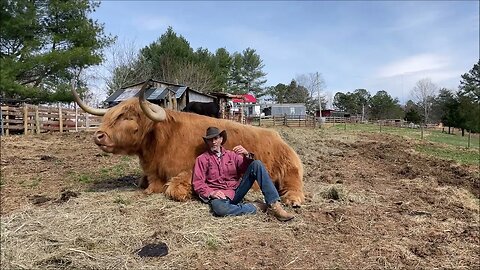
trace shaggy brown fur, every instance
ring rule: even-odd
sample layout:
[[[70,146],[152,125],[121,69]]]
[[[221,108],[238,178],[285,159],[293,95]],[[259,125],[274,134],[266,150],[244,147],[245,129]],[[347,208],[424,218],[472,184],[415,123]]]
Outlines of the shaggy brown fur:
[[[249,151],[255,153],[255,157],[264,163],[272,178],[285,204],[289,205],[298,206],[304,202],[303,183],[303,167],[300,159],[293,149],[283,141],[277,132],[269,129],[250,126],[245,125],[228,120],[220,119],[189,113],[166,110],[167,117],[165,121],[154,122],[144,115],[141,109],[137,98],[132,98],[112,108],[104,115],[102,124],[95,135],[95,141],[103,151],[118,154],[137,155],[146,177],[142,178],[148,183],[141,183],[147,194],[159,192],[163,192],[173,200],[184,201],[192,198],[191,176],[195,158],[206,149],[202,137],[209,126],[214,126],[227,131],[228,138],[224,148],[231,149],[237,145],[242,145]]]

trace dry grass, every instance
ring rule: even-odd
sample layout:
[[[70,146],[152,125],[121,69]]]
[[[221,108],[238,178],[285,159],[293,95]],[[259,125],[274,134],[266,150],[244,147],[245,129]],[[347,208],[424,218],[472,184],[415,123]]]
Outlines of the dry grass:
[[[339,137],[319,130],[280,128],[280,133],[298,152],[305,166],[305,187],[307,200],[302,208],[294,210],[297,217],[291,222],[282,223],[265,214],[238,217],[218,218],[212,216],[207,205],[197,201],[182,203],[172,201],[159,194],[144,196],[129,180],[139,172],[136,159],[104,155],[91,144],[90,135],[45,135],[40,139],[32,137],[2,138],[2,203],[6,202],[2,209],[1,224],[1,269],[353,269],[401,269],[440,268],[473,269],[480,267],[479,199],[474,194],[478,191],[473,179],[479,170],[444,163],[415,155],[410,142],[384,135],[344,134]],[[136,254],[145,244],[165,242],[170,250],[167,256],[155,258],[142,258]],[[56,199],[64,189],[80,192],[78,196],[64,202],[57,202],[53,199],[39,204],[32,204],[31,195],[40,195]],[[261,198],[259,192],[250,192],[247,199],[251,201]],[[31,178],[45,168],[50,168],[35,178]],[[43,154],[54,158],[41,160]],[[82,157],[75,163],[74,154]],[[80,181],[88,176],[89,181]],[[39,183],[32,187],[33,180]]]
[[[184,268],[191,267],[190,258],[195,255],[201,256],[204,250],[219,250],[231,241],[227,236],[233,232],[248,227],[258,228],[258,232],[274,229],[278,232],[289,227],[272,221],[270,217],[260,215],[244,217],[216,218],[211,215],[207,205],[194,201],[180,204],[167,199],[162,195],[144,197],[134,190],[130,192],[92,193],[83,193],[77,198],[62,204],[52,203],[41,209],[35,206],[28,206],[8,216],[2,218],[2,269],[18,268],[27,269],[39,268],[43,269],[76,268],[109,269],[133,269]],[[155,243],[159,241],[166,243],[169,248],[168,260],[158,259],[142,259],[135,253],[147,243]]]

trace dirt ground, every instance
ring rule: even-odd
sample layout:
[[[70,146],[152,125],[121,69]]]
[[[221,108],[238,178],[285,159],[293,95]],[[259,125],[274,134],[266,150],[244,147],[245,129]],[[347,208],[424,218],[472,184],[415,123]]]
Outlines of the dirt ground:
[[[380,269],[389,268],[430,269],[434,268],[480,269],[479,199],[480,187],[478,166],[469,167],[423,155],[415,151],[415,142],[401,137],[373,133],[339,134],[319,129],[278,127],[279,133],[297,152],[304,163],[306,202],[302,208],[288,210],[295,212],[296,218],[292,222],[282,223],[265,214],[238,217],[218,218],[212,216],[207,206],[198,201],[176,202],[166,199],[163,194],[144,195],[135,183],[141,172],[136,158],[105,154],[93,144],[92,133],[43,134],[32,136],[8,136],[1,139],[1,269],[240,269]],[[164,243],[168,246],[168,255],[161,257],[139,257],[138,252],[144,245]],[[248,200],[262,198],[258,192],[249,192]]]

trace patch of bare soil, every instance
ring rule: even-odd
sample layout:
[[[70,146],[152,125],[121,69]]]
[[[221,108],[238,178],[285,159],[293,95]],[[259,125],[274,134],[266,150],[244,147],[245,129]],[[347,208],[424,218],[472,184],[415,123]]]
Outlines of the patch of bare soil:
[[[478,169],[423,155],[414,151],[416,142],[384,134],[364,134],[340,135],[318,129],[294,128],[279,128],[279,133],[298,153],[304,164],[304,181],[307,200],[302,208],[288,210],[296,213],[294,221],[282,223],[265,214],[238,217],[218,218],[212,216],[207,206],[197,201],[182,203],[169,200],[161,194],[145,196],[137,186],[137,179],[141,174],[136,157],[105,155],[93,144],[90,133],[44,134],[37,136],[13,136],[1,138],[1,269],[157,269],[161,268],[194,269],[314,269],[457,268],[478,269],[480,265],[479,201],[480,191]],[[158,257],[140,256],[138,251],[158,246],[169,250]],[[262,198],[258,192],[250,192],[248,200]]]

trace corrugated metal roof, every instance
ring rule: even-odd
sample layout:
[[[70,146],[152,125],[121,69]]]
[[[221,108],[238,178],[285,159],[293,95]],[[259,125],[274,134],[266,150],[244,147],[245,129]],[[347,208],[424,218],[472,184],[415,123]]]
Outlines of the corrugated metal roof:
[[[147,101],[149,99],[161,99],[165,96],[164,92],[166,91],[167,87],[161,87],[159,88],[153,88],[154,91],[147,97]]]
[[[159,100],[164,99],[168,92],[169,91],[174,91],[177,99],[181,97],[185,92],[188,88],[190,92],[191,91],[208,97],[215,98],[214,96],[194,90],[186,86],[159,81],[153,80],[155,82],[163,84],[169,86],[165,87],[151,88],[145,91],[145,96],[147,100]],[[136,83],[136,84],[125,87],[116,91],[105,100],[105,102],[110,103],[116,103],[138,95],[141,86],[144,82]]]
[[[180,98],[187,89],[189,87],[184,86],[180,86],[182,87],[179,87],[175,90],[176,94],[176,98]]]
[[[138,93],[140,89],[136,88],[132,88],[134,89],[124,89],[123,93],[122,93],[116,98],[115,98],[114,102],[122,101],[135,96]]]

